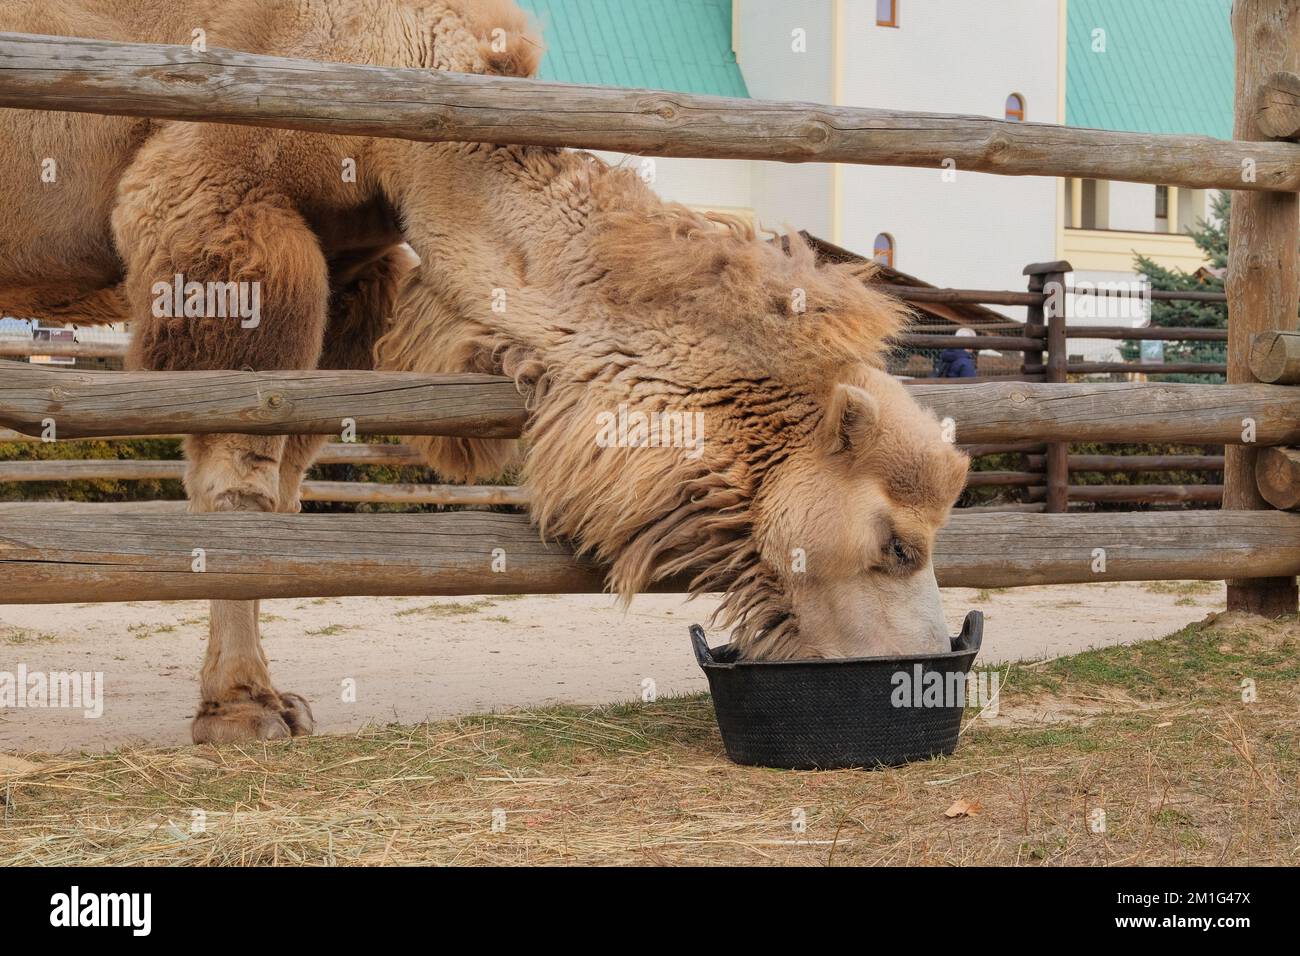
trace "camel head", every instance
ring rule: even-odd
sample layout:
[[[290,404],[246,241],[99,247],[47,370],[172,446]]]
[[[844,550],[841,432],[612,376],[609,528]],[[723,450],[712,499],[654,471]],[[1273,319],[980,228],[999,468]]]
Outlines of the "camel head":
[[[775,577],[794,633],[784,634],[779,626],[758,638],[757,649],[776,657],[838,657],[949,651],[932,559],[936,535],[965,483],[968,459],[943,440],[938,423],[887,372],[861,365],[818,395],[818,422],[764,478],[753,499],[753,538],[763,564]]]
[[[964,485],[968,460],[944,440],[939,425],[880,364],[884,343],[901,325],[900,304],[863,284],[863,269],[818,266],[810,250],[795,236],[786,249],[758,240],[742,222],[710,219],[677,207],[654,206],[610,215],[595,244],[596,259],[606,267],[602,331],[606,355],[602,374],[583,374],[580,420],[599,402],[605,423],[622,407],[649,415],[649,448],[639,434],[617,437],[637,441],[622,451],[600,445],[568,461],[627,497],[586,486],[552,496],[544,491],[562,480],[564,453],[551,457],[549,442],[533,449],[527,473],[539,491],[540,515],[574,527],[612,564],[611,585],[625,597],[668,574],[689,576],[691,591],[720,590],[725,596],[718,616],[746,656],[757,658],[838,657],[949,650],[932,562],[935,537]],[[697,424],[688,450],[673,449],[674,411]],[[631,500],[645,503],[626,516],[615,513]],[[543,417],[534,433],[551,432]]]
[[[746,223],[663,203],[629,170],[612,170],[588,156],[555,151],[464,146],[444,149],[424,179],[442,191],[408,199],[411,242],[424,261],[403,293],[392,330],[377,348],[380,368],[494,372],[514,376],[530,406],[522,474],[539,528],[608,563],[608,586],[625,600],[648,588],[680,581],[691,593],[722,592],[717,619],[747,658],[778,659],[947,651],[948,645],[932,563],[935,537],[964,485],[968,460],[943,439],[939,422],[881,367],[886,341],[902,326],[903,306],[864,283],[862,269],[821,265],[798,236],[785,248],[760,240]],[[432,467],[462,480],[501,473],[516,445],[502,440],[426,439]],[[418,233],[420,222],[445,222],[454,215],[458,227]],[[495,311],[489,288],[504,305]]]

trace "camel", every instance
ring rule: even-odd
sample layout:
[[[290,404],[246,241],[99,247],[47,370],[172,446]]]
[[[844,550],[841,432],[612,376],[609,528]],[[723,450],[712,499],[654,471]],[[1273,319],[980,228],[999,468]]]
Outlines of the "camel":
[[[609,584],[624,600],[671,574],[693,573],[692,592],[724,591],[721,620],[745,657],[772,659],[947,649],[930,559],[935,534],[964,485],[968,460],[943,439],[940,426],[881,365],[882,346],[900,327],[905,311],[896,301],[864,284],[863,269],[818,267],[811,249],[795,236],[787,253],[735,218],[705,215],[661,200],[631,169],[610,167],[588,154],[551,149],[388,142],[383,147],[405,157],[383,165],[407,173],[388,187],[407,214],[406,237],[422,261],[402,289],[392,325],[376,345],[377,365],[387,369],[433,372],[487,372],[513,375],[531,406],[522,475],[538,525],[610,563]],[[601,416],[624,406],[647,412],[700,411],[703,421],[702,454],[636,445],[607,449],[595,441]],[[519,445],[499,439],[417,438],[437,472],[466,480],[498,474],[513,461]]]
[[[625,601],[654,582],[686,573],[692,594],[722,591],[719,620],[748,659],[784,659],[947,650],[932,559],[935,536],[964,484],[968,460],[945,441],[938,423],[882,368],[883,349],[906,315],[901,304],[864,284],[861,270],[821,266],[797,238],[786,252],[740,221],[663,202],[632,171],[568,150],[349,138],[256,129],[0,111],[0,136],[34,165],[42,150],[62,152],[77,179],[62,193],[9,189],[12,228],[0,266],[0,308],[21,314],[131,319],[134,330],[131,365],[141,368],[355,368],[508,374],[531,408],[521,469],[538,529],[608,563],[608,587]],[[513,5],[482,0],[359,0],[344,4],[244,0],[224,8],[207,33],[212,44],[312,58],[522,74],[535,69],[540,46]],[[256,602],[214,601],[192,736],[197,743],[304,735],[315,726],[306,699],[275,688],[259,640]],[[324,436],[203,435],[186,438],[186,490],[194,511],[296,511],[300,482]],[[175,275],[192,281],[259,282],[262,316],[254,327],[233,319],[159,314],[151,305]],[[521,454],[517,441],[434,437],[419,440],[432,467],[446,477],[473,480],[498,474]],[[115,38],[173,40],[198,20],[191,11],[104,23],[74,14],[58,30]],[[699,422],[691,442],[601,439],[610,420]],[[1,0],[4,29],[36,28]],[[356,183],[339,181],[340,160],[355,160]]]

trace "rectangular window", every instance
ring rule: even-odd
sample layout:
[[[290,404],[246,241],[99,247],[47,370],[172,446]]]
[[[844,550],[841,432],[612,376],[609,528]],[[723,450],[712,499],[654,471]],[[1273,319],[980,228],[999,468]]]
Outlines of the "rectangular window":
[[[1109,182],[1089,179],[1083,179],[1081,190],[1081,228],[1093,230],[1103,230],[1109,228]]]
[[[1180,188],[1178,192],[1177,204],[1178,228],[1180,232],[1184,232],[1197,226],[1199,221],[1207,218],[1206,203],[1205,198],[1206,194],[1204,190]]]
[[[897,8],[898,0],[877,0],[876,7],[876,23],[879,26],[892,27],[898,27]]]
[[[1155,187],[1155,217],[1157,221],[1167,221],[1169,213],[1169,189],[1167,186],[1159,185]]]
[[[1097,208],[1097,184],[1095,180],[1086,179],[1082,180],[1081,222],[1080,227],[1086,229],[1097,229],[1097,224],[1096,212]]]

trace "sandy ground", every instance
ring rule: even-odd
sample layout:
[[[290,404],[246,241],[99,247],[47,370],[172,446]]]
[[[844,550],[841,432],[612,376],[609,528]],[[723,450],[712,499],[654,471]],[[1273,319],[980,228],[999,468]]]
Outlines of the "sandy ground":
[[[687,624],[706,619],[714,604],[704,599],[687,605],[678,595],[643,595],[625,615],[607,596],[583,595],[467,598],[358,598],[273,600],[262,603],[264,645],[280,689],[301,693],[311,701],[320,733],[346,733],[369,723],[401,722],[560,703],[610,703],[640,698],[647,678],[660,696],[708,689],[688,647]],[[144,602],[123,604],[0,606],[0,672],[103,672],[103,716],[91,719],[69,709],[0,709],[0,752],[103,750],[127,744],[171,745],[189,743],[188,725],[197,697],[197,675],[207,638],[206,602]],[[1223,583],[1166,582],[1022,588],[992,591],[948,589],[943,598],[953,633],[969,607],[987,614],[982,662],[1051,658],[1093,647],[1158,638],[1225,606]],[[355,701],[345,701],[345,688],[355,686]],[[714,645],[726,640],[721,633],[709,635]]]

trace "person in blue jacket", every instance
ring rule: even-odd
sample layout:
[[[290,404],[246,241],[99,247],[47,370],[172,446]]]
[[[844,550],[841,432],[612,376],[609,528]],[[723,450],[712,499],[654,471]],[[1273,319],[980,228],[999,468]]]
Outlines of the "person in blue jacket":
[[[950,347],[942,350],[935,364],[935,377],[948,378],[976,377],[977,373],[976,354],[971,350],[954,347]],[[957,330],[954,337],[975,337],[975,331],[964,327]]]

